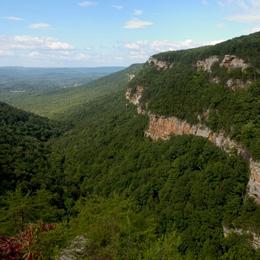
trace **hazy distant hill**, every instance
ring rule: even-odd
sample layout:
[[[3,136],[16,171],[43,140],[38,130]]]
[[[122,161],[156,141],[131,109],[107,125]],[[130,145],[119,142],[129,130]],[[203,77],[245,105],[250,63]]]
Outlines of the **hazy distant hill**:
[[[21,91],[38,90],[44,90],[52,88],[62,88],[75,87],[80,86],[89,82],[96,79],[123,69],[123,67],[108,67],[86,68],[37,68],[15,67],[0,67],[0,91],[5,90],[17,92]]]
[[[36,90],[24,92],[14,92],[10,93],[5,91],[0,94],[0,100],[8,103],[20,108],[43,116],[52,117],[69,109],[85,103],[97,97],[106,95],[120,89],[124,88],[128,81],[129,74],[136,73],[140,70],[142,65],[133,65],[128,68],[100,78],[86,84],[72,88],[61,89],[54,88],[46,89],[43,91]],[[101,68],[96,71],[110,72],[120,69],[118,68]],[[91,75],[83,69],[79,69],[81,77],[88,77]],[[65,80],[70,75],[64,76]],[[92,69],[85,69],[88,71],[92,71]],[[67,70],[60,70],[65,73]],[[70,73],[74,70],[70,71]],[[78,73],[77,68],[76,71]]]

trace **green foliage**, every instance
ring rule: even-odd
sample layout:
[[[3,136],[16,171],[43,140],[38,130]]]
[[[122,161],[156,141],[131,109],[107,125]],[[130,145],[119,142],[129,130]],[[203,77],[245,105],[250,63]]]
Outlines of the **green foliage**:
[[[135,80],[129,84],[134,87],[138,84],[142,84],[145,89],[142,101],[144,104],[148,103],[150,111],[163,115],[174,115],[191,123],[199,123],[198,115],[202,119],[203,123],[207,125],[215,131],[219,131],[223,130],[230,136],[247,147],[249,151],[255,159],[260,159],[259,147],[260,147],[260,83],[260,66],[259,62],[260,52],[259,46],[260,42],[260,32],[252,35],[235,39],[210,47],[205,47],[182,51],[162,53],[154,56],[161,60],[166,60],[174,63],[173,68],[159,71],[154,67],[146,64]],[[229,71],[216,65],[212,69],[212,73],[197,71],[196,64],[198,60],[207,58],[213,55],[219,55],[221,61],[225,54],[232,54],[244,59],[252,65],[252,67],[243,72],[238,69]],[[228,79],[241,79],[244,83],[248,80],[254,83],[247,89],[242,89],[233,91],[224,86]],[[212,79],[218,77],[220,84],[213,83]],[[205,113],[210,115],[203,116]]]
[[[94,80],[116,72],[123,69],[123,67],[107,67],[85,68],[40,68],[18,67],[0,67],[0,91],[5,93],[9,92],[18,95],[23,92],[37,91],[41,92],[48,89],[61,89],[83,85],[89,82]]]
[[[137,64],[131,66],[128,68],[96,80],[94,80],[88,83],[78,87],[62,88],[49,88],[45,90],[40,89],[18,93],[3,92],[0,96],[0,100],[8,103],[25,110],[44,116],[51,118],[57,118],[63,121],[68,116],[67,113],[71,110],[78,109],[78,106],[85,104],[99,97],[111,94],[119,90],[124,88],[128,81],[128,73],[137,73],[141,69],[142,65],[141,64]],[[82,77],[86,77],[88,75],[83,74]],[[79,77],[77,77],[78,81]]]
[[[44,118],[14,108],[4,103],[0,103],[0,175],[1,179],[0,188],[0,195],[4,194],[7,191],[15,190],[18,184],[22,190],[27,191],[34,190],[40,187],[43,183],[44,176],[48,171],[48,167],[47,156],[49,152],[49,148],[46,142],[51,138],[56,137],[61,134],[63,130],[63,126]]]
[[[58,169],[62,164],[64,185],[68,185],[63,195],[63,199],[70,198],[88,197],[93,195],[109,198],[115,193],[120,195],[121,201],[130,198],[135,204],[135,210],[141,214],[148,212],[155,220],[154,238],[149,242],[156,244],[149,246],[144,240],[139,254],[154,255],[154,260],[159,253],[172,256],[189,259],[199,257],[211,259],[218,258],[228,252],[229,248],[223,249],[223,224],[230,225],[236,220],[237,225],[242,225],[241,219],[237,219],[238,215],[245,217],[248,212],[243,203],[249,173],[246,165],[240,158],[229,156],[201,138],[197,138],[189,136],[177,136],[166,142],[153,143],[143,137],[143,133],[147,123],[147,118],[136,115],[132,107],[126,107],[122,98],[123,93],[98,100],[83,107],[71,116],[72,123],[77,122],[77,126],[53,143],[52,164],[53,169]],[[250,211],[253,220],[246,227],[252,227],[259,224],[257,207]],[[97,228],[97,235],[93,241],[99,241],[98,237],[102,237],[102,233],[98,228],[101,225],[98,218],[94,218],[90,225]],[[167,237],[174,233],[178,235],[172,243],[176,246],[170,251]],[[112,257],[121,253],[117,251],[103,251],[99,244],[95,246],[100,254],[110,252]],[[73,217],[78,209],[74,207],[72,202],[70,211]],[[138,259],[139,255],[134,255],[131,259]],[[84,223],[77,225],[84,229]],[[87,214],[83,209],[82,217]],[[100,207],[96,205],[93,210]],[[118,237],[111,239],[116,241]]]
[[[259,46],[260,32],[259,32],[248,35],[236,38],[217,44],[214,46],[208,46],[186,50],[178,51],[172,51],[158,54],[153,57],[157,58],[161,60],[165,60],[171,62],[180,62],[186,64],[193,64],[193,62],[198,60],[205,59],[209,57],[214,55],[223,56],[227,54],[236,55],[242,58],[257,68],[260,68],[259,55],[260,57],[260,50]]]
[[[108,199],[100,197],[89,198],[78,202],[77,207],[80,211],[79,215],[71,220],[69,224],[62,224],[55,230],[46,234],[38,245],[46,255],[46,257],[58,253],[57,249],[65,244],[69,245],[71,240],[80,234],[86,237],[85,251],[90,259],[106,257],[114,259],[138,259],[156,238],[155,221],[154,216],[147,212],[143,211],[137,211],[135,205],[132,200],[126,199],[122,200],[117,194]],[[48,244],[48,251],[46,248]]]
[[[66,119],[66,133],[63,126],[37,116],[14,109],[4,104],[0,104],[0,149],[1,191],[0,233],[11,234],[21,229],[30,222],[36,222],[40,219],[49,223],[58,222],[56,229],[40,235],[34,250],[42,253],[45,260],[59,255],[61,250],[70,246],[75,237],[84,235],[86,252],[81,259],[186,259],[259,259],[259,252],[253,250],[249,243],[249,237],[233,235],[224,239],[223,226],[235,227],[260,233],[259,206],[245,196],[249,175],[248,165],[240,157],[228,155],[204,139],[191,136],[176,136],[165,142],[153,142],[144,137],[144,131],[147,127],[148,117],[136,115],[136,108],[125,104],[124,93],[127,80],[126,73],[139,68],[133,68],[96,81],[87,87],[61,92],[49,99],[50,105],[45,112],[40,108],[48,99],[38,105],[41,113],[60,112],[59,119]],[[202,72],[198,72],[191,66],[197,59],[206,58],[211,55],[235,54],[245,59],[257,67],[259,61],[247,54],[258,54],[259,48],[251,49],[259,40],[259,35],[255,34],[247,38],[241,38],[215,46],[158,55],[157,57],[176,62],[174,68],[160,72],[147,65],[129,85],[133,87],[140,83],[144,85],[145,91],[142,102],[148,101],[151,110],[166,115],[173,114],[192,123],[198,122],[197,116],[210,109],[209,117],[203,121],[215,131],[223,129],[232,137],[243,143],[248,148],[255,158],[259,158],[259,81],[246,90],[232,92],[220,85],[209,83],[209,74]],[[245,75],[238,70],[231,75],[251,79],[256,71],[247,71]],[[226,74],[220,69],[214,68],[214,72],[225,80]]]
[[[25,194],[21,192],[18,188],[16,191],[7,193],[1,200],[0,221],[0,232],[2,235],[16,232],[20,232],[24,230],[26,226],[30,223],[36,222],[40,220],[50,223],[54,221],[57,221],[62,212],[57,209],[51,205],[53,195],[49,192],[45,190],[39,190],[34,194]]]

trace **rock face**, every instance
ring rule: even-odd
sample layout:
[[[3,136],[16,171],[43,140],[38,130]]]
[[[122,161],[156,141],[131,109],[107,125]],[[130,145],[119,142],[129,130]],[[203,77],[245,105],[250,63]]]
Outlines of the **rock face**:
[[[212,56],[204,60],[201,60],[197,61],[196,66],[198,71],[202,70],[208,72],[208,73],[212,73],[212,66],[218,62],[220,67],[223,67],[230,71],[230,70],[235,69],[240,69],[243,71],[242,72],[246,69],[250,67],[251,66],[244,61],[244,60],[239,58],[234,55],[225,55],[224,59],[223,59],[220,64],[220,60],[218,56]],[[244,82],[243,80],[239,79],[234,79],[230,78],[225,84],[226,87],[234,91],[238,89],[243,89],[248,87],[252,82],[248,80],[249,81]],[[214,83],[218,84],[222,83],[219,77],[215,76],[215,77],[210,79],[210,81]]]
[[[223,67],[229,70],[234,69],[240,69],[243,71],[249,67],[251,66],[242,59],[237,57],[238,56],[232,55],[225,55],[224,58],[219,65],[221,67]],[[218,56],[212,56],[204,60],[198,60],[196,66],[198,70],[201,70],[206,71],[210,73],[212,72],[212,67],[216,62],[217,64],[220,60]]]
[[[207,58],[204,60],[198,60],[195,66],[198,70],[202,70],[211,73],[212,71],[212,66],[218,62],[220,67],[223,67],[229,70],[236,69],[240,69],[243,71],[251,66],[242,59],[237,57],[237,56],[227,54],[229,55],[225,55],[223,60],[219,63],[220,61],[219,57],[215,55]],[[157,58],[151,57],[150,57],[148,61],[148,64],[152,65],[157,67],[158,70],[163,70],[171,68],[175,65],[174,64],[166,61],[155,59]]]
[[[192,125],[185,121],[186,120],[181,120],[175,117],[167,117],[155,115],[144,110],[140,102],[144,89],[142,86],[137,86],[135,92],[131,95],[131,89],[128,89],[126,93],[126,99],[133,104],[137,106],[137,110],[138,114],[148,115],[150,120],[148,128],[145,132],[145,136],[150,138],[155,141],[160,140],[168,140],[171,136],[176,135],[193,135],[205,138],[221,149],[228,153],[236,152],[240,156],[245,159],[248,163],[250,168],[250,177],[247,190],[248,192],[248,196],[255,199],[256,203],[260,205],[260,162],[254,161],[251,157],[248,151],[242,146],[238,143],[227,136],[222,132],[216,133],[204,125],[200,124]]]
[[[251,197],[255,198],[256,202],[256,203],[260,205],[260,162],[252,161],[254,160],[250,159],[250,170],[251,174],[250,179],[248,185],[248,193]]]
[[[137,106],[138,105],[140,104],[140,99],[142,98],[142,94],[144,90],[145,89],[141,86],[139,84],[136,88],[135,92],[132,95],[132,91],[131,89],[127,89],[125,96],[128,101],[133,104]]]
[[[161,61],[155,58],[151,57],[150,59],[149,57],[148,64],[155,66],[156,68],[157,66],[157,70],[165,70],[173,67],[173,64],[166,61]]]
[[[71,243],[68,248],[62,250],[60,254],[60,260],[78,260],[83,258],[86,252],[86,245],[87,239],[83,236],[77,236]]]
[[[150,138],[155,141],[160,140],[167,140],[173,135],[193,135],[205,138],[221,149],[228,153],[232,153],[235,152],[249,163],[251,173],[250,178],[248,185],[248,195],[254,198],[257,204],[260,204],[260,162],[257,162],[252,159],[249,154],[248,151],[239,144],[233,140],[232,140],[222,132],[216,133],[207,127],[201,124],[191,125],[184,120],[181,120],[175,117],[166,117],[149,114],[150,119],[149,126],[145,133],[145,136]]]
[[[137,107],[137,113],[140,114],[145,114],[145,110],[144,110],[140,101],[141,100],[144,89],[142,86],[138,85],[136,88],[134,93],[132,95],[132,91],[131,89],[127,89],[125,96],[128,101],[133,104]]]
[[[230,79],[226,82],[226,86],[230,89],[234,91],[238,89],[242,89],[247,88],[251,83],[252,85],[252,82],[248,80],[249,81],[244,82],[243,80],[239,79]]]
[[[133,80],[135,78],[135,74],[129,74],[128,72],[127,76],[128,74],[128,80],[129,82]]]
[[[234,55],[225,55],[224,59],[223,60],[220,64],[220,67],[223,67],[229,70],[234,69],[241,69],[243,71],[249,67],[249,63],[248,65],[244,60],[239,58]]]
[[[210,73],[213,71],[211,69],[214,64],[218,62],[219,62],[219,60],[218,56],[214,56],[210,57],[204,60],[199,60],[196,65],[196,66],[198,70],[202,70]]]
[[[240,235],[248,235],[251,243],[254,249],[256,250],[260,248],[260,236],[253,232],[249,231],[243,231],[245,230],[234,228],[236,229],[231,229],[229,228],[224,226],[223,229],[224,237],[228,237],[230,234],[234,233]]]

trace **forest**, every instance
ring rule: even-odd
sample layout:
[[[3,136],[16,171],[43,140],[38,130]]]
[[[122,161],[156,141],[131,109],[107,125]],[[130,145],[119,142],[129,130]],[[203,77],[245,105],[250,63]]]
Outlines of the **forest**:
[[[208,113],[207,117],[203,118],[203,123],[216,132],[224,130],[227,135],[241,143],[247,148],[255,159],[260,159],[260,105],[259,101],[260,89],[260,64],[258,63],[260,55],[259,45],[260,39],[260,33],[256,33],[251,35],[238,38],[210,47],[205,47],[193,49],[185,51],[169,52],[156,55],[153,57],[169,62],[173,62],[174,66],[170,69],[166,70],[158,70],[154,67],[146,64],[144,68],[130,85],[133,87],[139,84],[143,85],[145,89],[142,99],[143,104],[149,104],[149,110],[160,115],[170,116],[174,115],[181,119],[184,119],[193,124],[199,122],[201,115]],[[194,65],[197,61],[217,55],[222,59],[225,54],[231,54],[245,59],[252,66],[244,71],[240,69],[227,70],[216,65],[212,66],[212,72],[198,71]],[[235,91],[228,88],[224,84],[229,79],[239,79],[252,82],[247,88],[242,88]],[[211,81],[217,78],[219,83]]]
[[[258,80],[248,88],[233,92],[223,86],[209,83],[207,73],[195,71],[191,65],[199,57],[206,57],[217,49],[222,53],[229,52],[233,46],[260,43],[260,34],[236,39],[218,46],[164,54],[159,54],[170,59],[178,59],[179,64],[170,70],[159,71],[147,64],[134,70],[136,78],[127,84],[127,71],[117,73],[76,89],[74,93],[94,93],[84,102],[76,98],[73,106],[65,107],[50,120],[0,102],[0,171],[1,175],[0,196],[0,259],[52,259],[68,256],[78,259],[254,259],[260,259],[260,251],[252,247],[252,232],[260,234],[260,207],[246,195],[247,184],[249,179],[249,168],[247,162],[236,155],[229,155],[203,138],[191,136],[173,136],[167,141],[154,142],[143,136],[148,124],[148,116],[137,115],[135,107],[128,104],[124,97],[126,89],[140,84],[144,84],[145,90],[142,102],[148,102],[150,110],[165,115],[174,115],[196,123],[198,114],[210,107],[212,111],[206,124],[216,131],[223,128],[233,137],[247,146],[254,158],[259,159],[259,125],[259,96],[260,86]],[[225,237],[223,228],[240,229],[251,232],[240,235],[233,233]],[[220,77],[222,72],[216,69],[212,71]],[[251,63],[258,66],[253,57]],[[249,59],[251,53],[245,53]],[[100,93],[107,87],[107,91]]]

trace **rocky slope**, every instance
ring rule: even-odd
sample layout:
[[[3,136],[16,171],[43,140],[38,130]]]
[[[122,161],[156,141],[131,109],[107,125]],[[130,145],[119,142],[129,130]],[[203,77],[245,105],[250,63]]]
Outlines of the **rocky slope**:
[[[226,135],[224,131],[215,132],[203,124],[190,124],[186,121],[173,116],[169,117],[158,115],[144,109],[141,101],[144,90],[144,86],[137,85],[135,89],[127,89],[125,96],[128,101],[136,106],[138,114],[148,115],[149,119],[149,124],[148,128],[145,132],[145,136],[150,138],[155,141],[160,140],[168,140],[173,135],[193,135],[204,138],[228,153],[235,153],[247,161],[249,165],[251,174],[248,184],[248,196],[255,199],[256,203],[260,205],[260,162],[253,160],[246,148]],[[229,69],[236,68],[246,69],[249,65],[244,62],[243,60],[231,55],[225,55],[224,59],[220,65],[220,66],[224,66]],[[211,71],[211,66],[220,60],[216,57],[212,57],[203,61],[198,61],[197,65],[198,69],[203,69],[209,72]],[[152,58],[148,63],[159,67],[157,69],[168,69],[171,65],[158,62]]]

